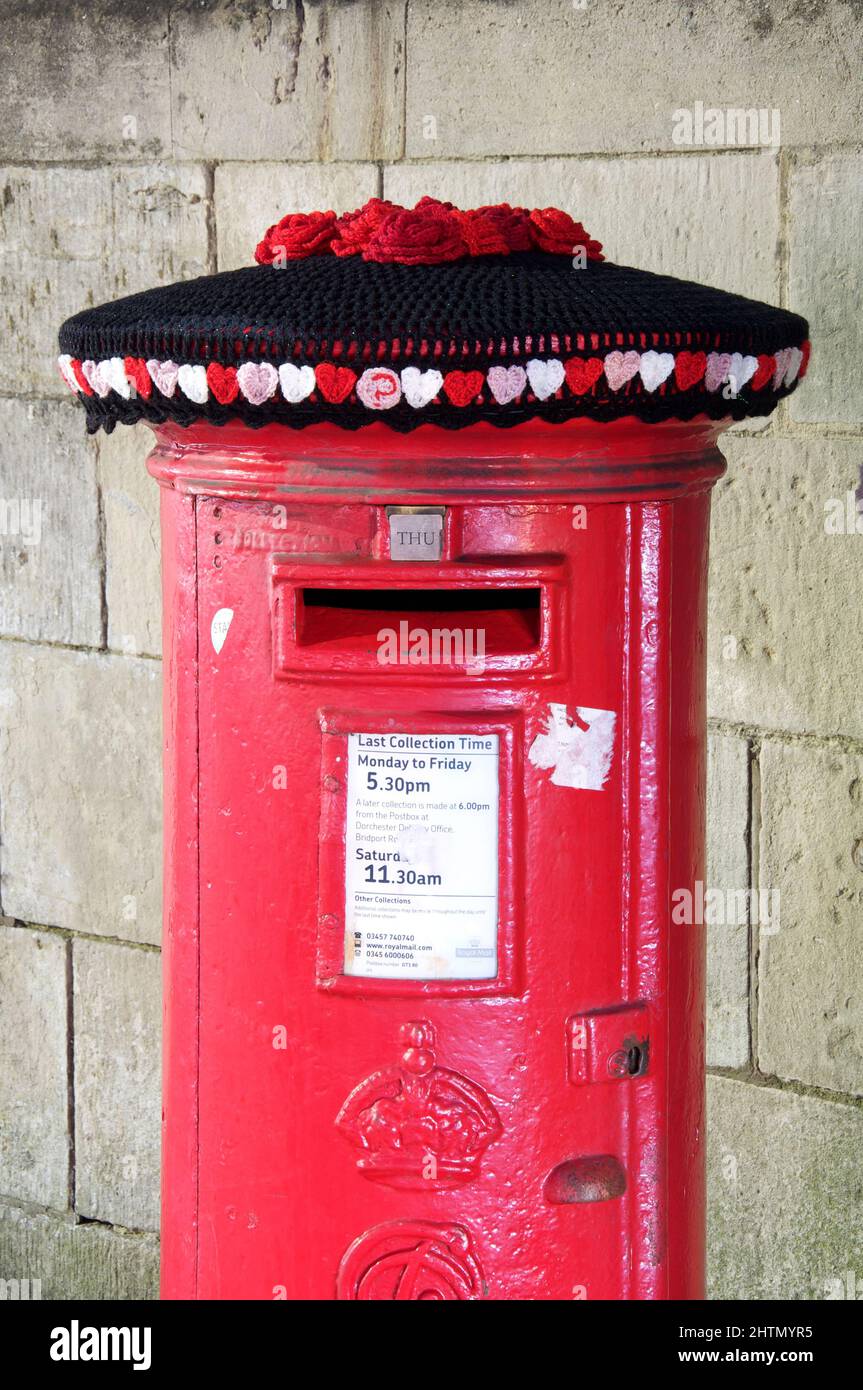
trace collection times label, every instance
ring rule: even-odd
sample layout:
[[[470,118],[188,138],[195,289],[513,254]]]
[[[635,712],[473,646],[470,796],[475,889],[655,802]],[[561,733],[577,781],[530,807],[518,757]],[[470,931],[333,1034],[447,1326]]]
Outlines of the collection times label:
[[[497,973],[499,735],[386,733],[351,733],[348,738],[345,974],[364,977],[419,979],[493,979]]]

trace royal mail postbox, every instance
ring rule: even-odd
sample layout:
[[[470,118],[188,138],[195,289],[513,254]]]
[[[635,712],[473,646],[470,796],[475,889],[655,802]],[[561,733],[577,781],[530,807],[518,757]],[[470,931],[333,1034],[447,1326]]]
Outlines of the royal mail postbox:
[[[705,597],[710,489],[724,468],[716,437],[731,420],[767,413],[806,370],[806,323],[791,314],[700,287],[611,265],[565,213],[496,207],[467,213],[427,200],[408,212],[374,200],[356,214],[289,216],[266,234],[255,267],[134,297],[71,319],[61,333],[61,371],[85,404],[91,428],[145,419],[157,432],[149,469],[162,487],[165,649],[165,1031],[163,1296],[211,1299],[649,1299],[702,1297],[704,1252],[704,941],[699,926],[671,926],[671,893],[704,878]]]

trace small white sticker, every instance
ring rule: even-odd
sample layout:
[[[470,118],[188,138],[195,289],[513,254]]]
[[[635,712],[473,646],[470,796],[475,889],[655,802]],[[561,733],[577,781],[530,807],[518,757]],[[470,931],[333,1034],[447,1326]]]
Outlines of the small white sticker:
[[[546,733],[537,735],[529,750],[528,759],[536,768],[553,771],[550,780],[554,785],[578,789],[601,790],[609,773],[613,753],[616,716],[613,711],[576,706],[575,717],[570,723],[565,704],[550,703]]]
[[[495,734],[356,733],[349,735],[346,861],[345,974],[372,978],[437,979],[493,979],[497,976],[499,737]]]
[[[216,612],[211,623],[211,640],[216,654],[220,653],[228,633],[234,614],[233,610],[229,608],[222,608]]]

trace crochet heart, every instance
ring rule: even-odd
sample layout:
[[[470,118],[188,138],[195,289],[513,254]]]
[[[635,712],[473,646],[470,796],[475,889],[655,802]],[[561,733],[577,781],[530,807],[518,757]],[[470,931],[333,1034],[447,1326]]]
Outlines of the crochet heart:
[[[70,354],[61,354],[57,360],[58,369],[65,383],[72,391],[77,392],[79,388],[72,366],[73,359]]]
[[[795,347],[787,349],[788,354],[787,365],[783,383],[786,388],[794,382],[798,375],[803,359],[803,354],[801,350]]]
[[[112,390],[125,399],[129,399],[131,395],[131,387],[126,374],[124,358],[113,357],[106,362],[101,364],[103,368],[104,374]]]
[[[357,383],[357,397],[367,408],[377,410],[387,410],[396,405],[401,398],[401,387],[398,376],[390,368],[377,367],[364,370]]]
[[[481,391],[484,383],[483,373],[478,371],[451,371],[444,376],[443,388],[452,405],[465,406],[474,401]]]
[[[203,404],[207,401],[208,393],[206,370],[202,364],[184,364],[179,367],[177,380],[181,390],[188,399],[197,404]]]
[[[724,383],[728,376],[731,363],[731,355],[727,353],[710,353],[707,358],[707,365],[705,377],[705,387],[708,392],[714,392]]]
[[[163,362],[151,359],[146,362],[147,370],[151,377],[154,384],[159,392],[167,398],[173,397],[177,383],[179,370],[178,364],[170,360]]]
[[[237,370],[238,387],[247,401],[254,405],[260,405],[272,396],[278,387],[279,379],[277,369],[269,363],[246,362]]]
[[[783,384],[788,369],[790,364],[790,355],[791,349],[787,348],[782,348],[774,354],[775,366],[772,383],[773,389],[778,390]]]
[[[93,391],[102,398],[106,398],[112,388],[105,369],[107,364],[103,362],[98,362],[88,359],[82,363],[83,372]]]
[[[315,388],[315,373],[311,366],[305,365],[299,367],[291,363],[281,364],[278,370],[279,381],[283,397],[289,403],[296,404],[307,398]]]
[[[487,374],[488,385],[495,400],[498,404],[504,405],[520,396],[523,392],[527,383],[527,377],[524,369],[518,365],[507,368],[499,366],[491,367]]]
[[[148,400],[152,392],[152,381],[144,361],[139,358],[127,356],[124,360],[124,367],[127,378],[134,388],[135,394]]]
[[[733,389],[734,394],[738,394],[751,379],[757,369],[758,359],[753,356],[735,353],[731,354],[728,374],[728,380]]]
[[[336,404],[345,400],[350,393],[356,381],[356,375],[351,369],[328,363],[317,364],[315,371],[315,377],[322,394],[327,401]]]
[[[209,364],[206,370],[207,382],[210,390],[217,401],[225,406],[235,400],[239,392],[239,386],[236,369],[232,367],[226,367],[214,362]]]
[[[681,390],[686,390],[698,382],[705,374],[707,363],[706,352],[700,351],[693,353],[685,350],[677,354],[674,371],[677,385]]]
[[[565,379],[571,391],[576,394],[583,394],[590,390],[602,374],[604,365],[602,359],[595,357],[584,359],[574,357],[565,362]]]
[[[616,350],[606,355],[603,365],[607,381],[612,390],[617,390],[634,377],[639,370],[640,362],[640,354],[634,350],[623,352]]]
[[[79,388],[85,395],[92,396],[93,392],[92,388],[83,370],[83,365],[81,361],[73,358],[71,362],[71,367]]]
[[[674,367],[674,355],[669,353],[660,353],[650,350],[641,355],[639,371],[645,388],[649,393],[658,388],[670,375]]]
[[[435,369],[423,371],[415,367],[407,367],[401,371],[401,383],[404,396],[410,406],[414,408],[422,408],[436,397],[440,391],[443,384],[443,376],[441,372]]]
[[[752,389],[757,390],[761,389],[773,375],[776,365],[775,358],[771,355],[759,355],[757,359],[757,368],[752,377]]]
[[[534,395],[541,401],[546,399],[555,394],[563,384],[565,377],[565,370],[562,362],[556,359],[543,360],[537,359],[531,359],[527,364],[527,376]]]

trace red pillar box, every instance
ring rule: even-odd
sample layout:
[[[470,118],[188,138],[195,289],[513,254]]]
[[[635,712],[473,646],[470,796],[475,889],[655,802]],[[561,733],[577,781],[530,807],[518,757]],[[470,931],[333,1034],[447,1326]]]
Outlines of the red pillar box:
[[[671,925],[671,893],[704,878],[705,592],[710,487],[724,469],[715,438],[733,419],[768,413],[806,369],[806,323],[791,314],[705,288],[612,265],[565,213],[500,208],[465,214],[427,200],[409,213],[374,201],[358,214],[290,216],[267,234],[254,267],[136,296],[72,318],[61,332],[61,370],[85,406],[90,429],[146,419],[157,433],[149,468],[162,487],[165,630],[165,1074],[163,1296],[213,1299],[650,1299],[702,1297],[704,1256],[704,943],[700,927]]]

